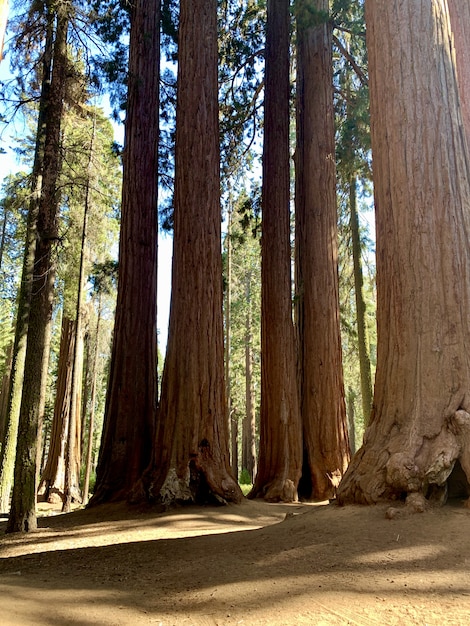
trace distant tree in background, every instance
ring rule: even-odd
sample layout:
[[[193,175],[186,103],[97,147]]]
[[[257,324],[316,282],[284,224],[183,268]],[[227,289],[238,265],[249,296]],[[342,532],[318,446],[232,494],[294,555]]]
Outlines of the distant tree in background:
[[[365,209],[371,213],[369,197],[371,184],[369,106],[366,51],[365,47],[363,2],[343,2],[341,13],[336,18],[336,29],[333,37],[335,56],[334,61],[335,109],[337,133],[336,154],[340,232],[341,268],[340,280],[342,325],[343,329],[343,367],[347,384],[347,399],[352,445],[355,438],[355,427],[359,434],[369,421],[372,406],[373,386],[372,382],[373,358],[370,349],[374,347],[375,323],[373,317],[375,306],[371,307],[370,289],[374,276],[366,265],[373,257],[366,224],[361,213]]]

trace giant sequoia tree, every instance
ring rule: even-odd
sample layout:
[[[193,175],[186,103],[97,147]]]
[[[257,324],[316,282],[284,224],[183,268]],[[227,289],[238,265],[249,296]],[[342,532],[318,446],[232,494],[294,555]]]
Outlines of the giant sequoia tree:
[[[467,150],[464,138],[452,38],[447,2],[439,0],[367,0],[366,5],[367,40],[370,66],[371,122],[377,229],[377,300],[378,348],[375,394],[371,424],[365,436],[363,445],[354,458],[340,487],[340,502],[374,502],[384,499],[406,497],[422,506],[424,497],[444,490],[457,460],[470,478],[470,329],[468,323],[470,300],[470,187]]]
[[[260,444],[258,472],[251,496],[274,500],[290,501],[297,498],[297,487],[301,473],[302,455],[301,427],[296,374],[295,347],[291,300],[290,215],[289,100],[289,0],[269,0],[267,6],[265,90],[265,113],[263,159],[262,213],[262,250],[261,383]]]
[[[342,371],[342,358],[339,316],[338,261],[333,90],[331,25],[322,17],[328,14],[328,1],[318,0],[314,4],[316,12],[311,14],[311,3],[297,2],[297,135],[296,158],[296,303],[299,349],[299,362],[301,409],[304,438],[304,466],[299,490],[304,497],[324,500],[333,496],[349,461],[349,451]]]
[[[219,139],[217,77],[217,0],[182,0],[180,5],[174,211],[174,242],[171,305],[167,351],[163,375],[156,442],[152,462],[143,483],[151,499],[200,501],[209,498],[237,501],[241,500],[241,491],[230,470],[225,397],[222,300],[221,216],[220,209]]]
[[[157,176],[159,76],[160,41],[159,36],[160,0],[138,0],[132,5],[127,110],[123,164],[122,211],[119,256],[119,275],[114,336],[102,439],[97,472],[96,490],[91,503],[95,504],[111,499],[125,499],[149,462],[154,429],[157,394],[157,339],[156,316],[157,262]]]

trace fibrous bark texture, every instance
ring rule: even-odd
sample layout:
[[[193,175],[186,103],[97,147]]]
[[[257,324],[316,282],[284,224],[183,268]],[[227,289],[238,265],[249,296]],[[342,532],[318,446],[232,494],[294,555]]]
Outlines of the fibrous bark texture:
[[[57,10],[52,76],[46,122],[42,182],[37,219],[37,235],[32,282],[22,396],[18,432],[11,508],[6,532],[26,532],[35,530],[37,524],[36,515],[37,462],[39,435],[44,412],[49,353],[55,273],[54,247],[58,239],[58,210],[60,193],[57,186],[61,165],[61,128],[67,71],[68,6],[62,5],[47,7],[52,13]]]
[[[309,24],[310,13],[304,14],[298,6],[297,27],[297,135],[296,158],[296,305],[298,338],[301,411],[304,440],[304,466],[298,494],[307,499],[325,499],[333,497],[349,461],[349,447],[342,367],[342,354],[339,315],[337,224],[331,27],[327,22],[315,26]],[[320,0],[315,3],[317,11],[328,11],[328,2]]]
[[[462,115],[467,142],[467,146],[470,145],[470,48],[469,44],[470,32],[470,3],[463,0],[447,0],[449,9],[456,59],[457,77]]]
[[[97,470],[96,489],[90,505],[105,501],[126,499],[149,463],[155,426],[157,395],[157,338],[156,315],[157,263],[157,183],[159,84],[159,26],[160,0],[137,0],[132,8],[131,24],[128,95],[124,152],[118,290],[110,375],[106,403],[103,433]]]
[[[39,499],[49,502],[62,502],[64,497],[65,467],[65,454],[70,412],[70,387],[72,371],[72,363],[74,336],[74,324],[72,320],[64,316],[62,323],[61,338],[58,367],[55,401],[49,449],[46,464],[42,475],[38,493]]]
[[[261,497],[273,501],[296,501],[302,461],[301,427],[296,373],[295,340],[292,316],[291,293],[290,209],[289,146],[289,0],[269,0],[267,4],[267,22],[265,64],[265,95],[262,198],[262,268],[261,341],[261,389],[260,434],[258,472],[250,497]]]
[[[435,491],[444,491],[457,459],[470,479],[470,341],[468,319],[470,300],[470,188],[447,3],[439,0],[416,0],[406,3],[395,0],[368,0],[366,4],[367,37],[370,71],[372,139],[377,231],[377,297],[378,351],[374,402],[371,425],[366,432],[363,445],[354,458],[339,490],[339,501],[372,503],[382,499],[430,497]]]
[[[27,228],[24,250],[21,282],[18,297],[17,313],[9,389],[8,391],[6,429],[0,456],[0,510],[8,511],[10,504],[10,494],[13,481],[15,459],[23,382],[32,287],[37,240],[37,224],[43,177],[47,125],[50,111],[53,106],[52,101],[51,78],[54,43],[54,13],[48,10],[44,50],[42,57],[42,75],[41,94],[39,105],[34,162],[31,180],[31,191],[28,211]]]
[[[222,295],[221,229],[217,81],[217,0],[182,0],[180,7],[178,85],[175,165],[174,234],[172,289],[168,343],[163,375],[157,434],[152,463],[142,481],[149,498],[168,503],[179,500],[203,502],[207,500],[238,501],[243,497],[229,467],[229,445],[225,395]]]

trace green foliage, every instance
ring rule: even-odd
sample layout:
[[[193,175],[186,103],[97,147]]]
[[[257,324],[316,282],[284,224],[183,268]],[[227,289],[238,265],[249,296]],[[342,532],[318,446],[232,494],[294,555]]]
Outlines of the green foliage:
[[[332,16],[334,27],[334,80],[335,94],[337,189],[339,224],[339,268],[341,325],[343,349],[343,367],[348,414],[354,413],[356,429],[356,441],[360,441],[363,430],[364,418],[362,411],[357,328],[355,292],[351,241],[349,195],[351,181],[360,181],[358,202],[361,225],[362,265],[364,277],[364,295],[366,299],[367,326],[371,364],[375,368],[376,331],[375,326],[375,275],[373,242],[370,237],[366,213],[371,213],[371,168],[369,98],[367,78],[367,56],[365,42],[364,2],[349,0],[335,0],[332,4]]]
[[[230,293],[230,345],[229,362],[230,396],[232,420],[239,420],[239,434],[243,431],[243,421],[246,415],[247,354],[250,355],[252,371],[252,385],[254,397],[255,412],[259,415],[260,393],[260,375],[261,349],[260,326],[261,300],[261,262],[260,255],[259,202],[260,189],[255,188],[249,193],[243,188],[232,201],[230,231],[224,240],[225,282],[226,306],[229,293]],[[228,286],[227,270],[229,249],[231,260],[231,280]]]
[[[314,6],[313,0],[295,0],[293,7],[293,12],[295,16],[297,27],[301,29],[305,29],[314,28],[329,21],[329,12],[324,10],[320,10]]]
[[[239,480],[239,484],[245,486],[249,485],[251,488],[251,477],[248,471],[244,468],[240,473]]]
[[[221,116],[220,128],[221,138],[221,155],[223,186],[226,180],[237,175],[236,171],[250,168],[252,156],[250,152],[259,141],[262,124],[262,105],[264,49],[266,6],[265,1],[245,0],[236,2],[227,0],[219,4],[219,77],[220,91],[219,96]]]
[[[21,276],[23,249],[26,227],[26,218],[29,194],[28,185],[29,181],[26,174],[20,172],[15,175],[6,176],[1,189],[0,206],[0,379],[3,374],[7,349],[14,339],[14,321],[16,313],[16,298]]]
[[[106,86],[109,96],[110,103],[113,108],[113,116],[116,121],[120,121],[122,112],[126,107],[127,90],[128,35],[130,30],[130,17],[131,3],[126,0],[89,0],[88,13],[88,20],[92,31],[97,36],[100,43],[100,47],[95,47],[90,59],[90,82],[95,85],[101,92]]]
[[[251,492],[253,485],[251,484],[242,484],[241,486],[240,484],[241,490],[242,492],[245,497]]]
[[[60,282],[63,287],[64,305],[72,317],[75,307],[82,234],[85,203],[88,202],[88,220],[85,274],[89,273],[93,264],[106,260],[112,247],[117,245],[121,174],[118,159],[112,148],[113,142],[113,129],[101,110],[95,107],[83,106],[78,115],[75,110],[69,110],[66,117],[64,132],[64,158],[60,185],[62,189],[61,218],[61,244],[58,251],[59,270],[58,275]]]
[[[348,407],[348,412],[354,411],[356,430],[356,441],[361,441],[365,420],[362,409],[357,329],[356,322],[356,303],[355,299],[351,236],[349,224],[349,195],[347,190],[339,189],[338,195],[339,217],[339,274],[341,329],[342,338],[344,382]],[[375,317],[375,280],[374,249],[373,242],[370,237],[368,223],[366,219],[367,215],[371,213],[370,204],[370,190],[366,187],[359,187],[359,213],[361,220],[362,263],[364,279],[364,287],[363,291],[366,302],[366,320],[369,343],[368,349],[373,373],[376,365],[376,351],[377,339]]]

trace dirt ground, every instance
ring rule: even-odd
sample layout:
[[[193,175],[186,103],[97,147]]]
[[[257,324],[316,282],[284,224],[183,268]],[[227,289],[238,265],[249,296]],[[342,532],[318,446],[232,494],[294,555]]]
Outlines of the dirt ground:
[[[420,624],[470,624],[470,511],[458,502],[410,516],[386,519],[386,506],[286,505],[247,501],[242,504],[216,508],[186,507],[163,513],[109,506],[57,516],[46,510],[40,520],[40,530],[30,535],[4,535],[5,519],[0,520],[0,625],[7,626],[176,625],[245,625]]]

